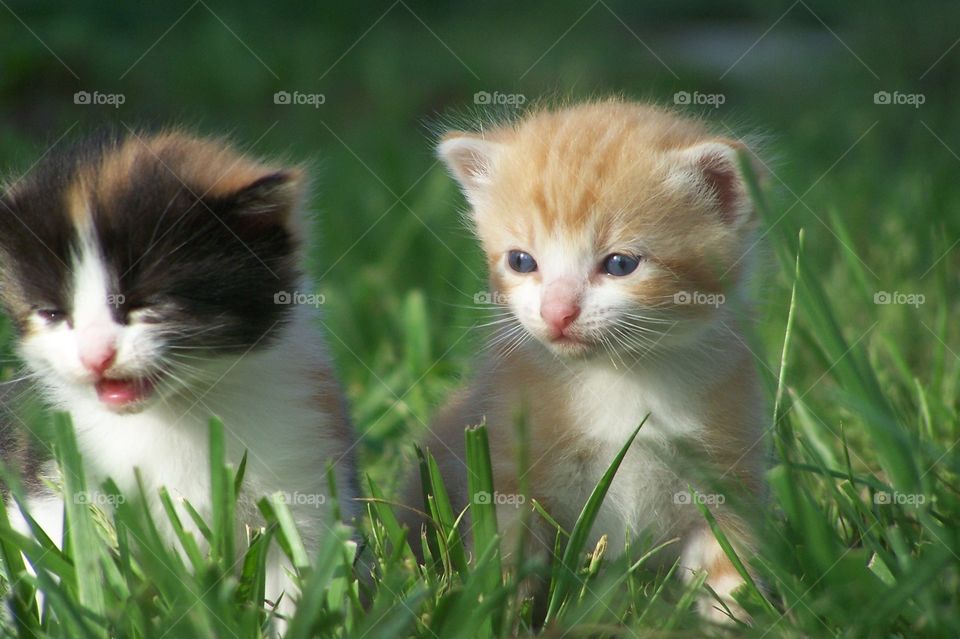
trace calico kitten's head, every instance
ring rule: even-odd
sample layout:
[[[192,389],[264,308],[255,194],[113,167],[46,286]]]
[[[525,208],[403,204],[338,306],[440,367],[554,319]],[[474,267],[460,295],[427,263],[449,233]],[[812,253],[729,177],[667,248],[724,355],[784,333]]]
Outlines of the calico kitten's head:
[[[539,110],[510,125],[503,125],[477,133],[450,132],[440,141],[439,154],[459,182],[471,207],[471,221],[486,253],[493,288],[528,332],[558,355],[582,357],[594,354],[643,353],[657,346],[687,342],[721,317],[743,272],[755,216],[738,163],[739,142],[712,136],[701,123],[649,106],[607,100],[554,111]]]
[[[54,399],[67,404],[87,399],[119,413],[139,410],[158,397],[180,392],[214,363],[268,344],[291,307],[275,303],[275,293],[293,288],[299,278],[297,218],[303,177],[299,170],[269,166],[244,157],[220,141],[197,139],[179,133],[145,134],[101,134],[64,151],[50,151],[28,174],[5,188],[0,196],[0,299],[19,332],[19,352]]]

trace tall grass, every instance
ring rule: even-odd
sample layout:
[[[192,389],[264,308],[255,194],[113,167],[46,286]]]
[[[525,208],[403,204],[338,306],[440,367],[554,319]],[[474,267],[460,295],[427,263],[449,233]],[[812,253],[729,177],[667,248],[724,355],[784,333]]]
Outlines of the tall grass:
[[[635,539],[641,559],[604,557],[605,540],[593,548],[586,546],[587,534],[629,441],[599,483],[571,532],[558,528],[542,626],[524,583],[545,569],[533,557],[502,565],[502,538],[491,501],[474,501],[465,513],[453,510],[433,458],[419,451],[422,480],[431,522],[422,535],[423,564],[418,563],[386,492],[369,476],[365,519],[354,529],[339,524],[318,548],[305,548],[281,499],[267,496],[258,503],[266,525],[243,539],[234,539],[234,503],[243,486],[243,459],[234,467],[224,457],[222,426],[213,419],[210,434],[212,518],[205,522],[189,508],[201,538],[182,524],[168,494],[119,496],[108,513],[75,498],[88,492],[69,420],[59,414],[55,420],[55,449],[64,480],[66,540],[61,551],[38,531],[34,538],[19,534],[0,516],[0,538],[9,612],[4,628],[17,636],[258,637],[270,630],[271,605],[263,600],[267,544],[278,542],[297,571],[304,591],[287,636],[373,637],[377,636],[492,637],[545,633],[551,636],[648,636],[652,631],[678,636],[726,635],[731,628],[707,625],[692,609],[703,579],[684,585],[672,576],[677,569],[648,571],[645,560],[660,550]],[[772,224],[773,214],[751,176],[751,191],[770,227],[775,254],[792,281],[776,381],[771,387],[770,437],[777,455],[768,476],[772,495],[757,556],[731,558],[751,564],[767,585],[767,596],[751,581],[738,596],[753,618],[752,626],[736,626],[737,634],[752,636],[957,636],[960,632],[960,511],[956,481],[957,455],[934,420],[949,418],[949,407],[932,402],[933,392],[901,366],[885,371],[886,390],[874,363],[850,338],[802,249],[803,234],[788,223]],[[843,424],[827,423],[793,381],[799,351],[823,364],[831,380],[830,399],[844,416]],[[495,492],[484,426],[465,431],[470,494]],[[916,410],[909,411],[891,400],[891,383],[916,394]],[[169,522],[154,522],[144,504],[147,498],[163,500]],[[416,326],[426,321],[413,298],[404,316]],[[460,538],[461,522],[470,515],[473,550]],[[170,545],[158,531],[160,526],[172,526],[178,543]],[[15,501],[23,503],[15,477],[9,477]],[[366,549],[354,559],[354,547],[362,537]]]

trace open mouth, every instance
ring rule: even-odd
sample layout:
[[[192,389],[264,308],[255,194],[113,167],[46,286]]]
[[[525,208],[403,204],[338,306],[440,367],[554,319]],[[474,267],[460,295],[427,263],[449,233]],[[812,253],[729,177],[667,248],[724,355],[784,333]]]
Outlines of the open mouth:
[[[113,409],[124,409],[138,404],[148,399],[152,394],[155,388],[154,383],[146,378],[129,378],[113,379],[103,378],[95,383],[95,388],[99,400],[104,404]]]

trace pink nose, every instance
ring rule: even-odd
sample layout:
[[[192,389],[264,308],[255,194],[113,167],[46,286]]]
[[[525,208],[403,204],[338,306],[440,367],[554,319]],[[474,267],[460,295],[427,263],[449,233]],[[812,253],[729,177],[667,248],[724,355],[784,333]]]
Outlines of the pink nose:
[[[578,318],[581,308],[574,302],[568,299],[552,299],[541,302],[540,312],[541,316],[553,333],[560,336],[566,328]]]
[[[102,376],[105,372],[113,363],[117,353],[113,345],[106,345],[95,350],[85,351],[81,351],[80,356],[81,362],[86,369],[98,376]]]

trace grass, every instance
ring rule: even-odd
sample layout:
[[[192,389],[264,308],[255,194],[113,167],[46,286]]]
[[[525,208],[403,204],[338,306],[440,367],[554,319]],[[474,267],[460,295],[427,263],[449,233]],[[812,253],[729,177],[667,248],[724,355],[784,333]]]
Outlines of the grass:
[[[305,593],[290,636],[495,636],[530,634],[533,611],[522,595],[523,578],[543,569],[534,559],[503,575],[492,509],[471,505],[481,543],[468,553],[450,533],[458,516],[436,490],[426,566],[416,567],[390,501],[400,469],[418,463],[409,443],[468,369],[481,338],[471,309],[474,294],[485,290],[482,256],[456,218],[463,201],[432,159],[424,121],[470,104],[476,90],[581,96],[611,92],[666,101],[677,91],[722,92],[727,102],[706,114],[722,130],[765,132],[770,178],[755,194],[764,218],[755,355],[770,398],[770,496],[757,557],[743,557],[770,588],[766,599],[749,587],[742,602],[755,618],[752,628],[708,628],[693,611],[697,587],[648,566],[659,550],[637,539],[629,555],[615,560],[561,532],[557,539],[547,636],[954,637],[960,635],[960,424],[960,327],[956,321],[960,286],[960,185],[956,180],[960,133],[951,107],[960,58],[953,49],[958,10],[943,2],[916,11],[907,5],[811,2],[795,6],[723,80],[720,74],[790,7],[743,1],[720,10],[707,3],[681,8],[614,1],[588,8],[575,2],[517,9],[506,3],[446,9],[380,4],[366,13],[309,5],[236,7],[212,2],[207,6],[243,40],[242,45],[200,4],[135,65],[131,66],[190,5],[145,9],[87,4],[54,15],[38,5],[12,8],[76,74],[77,80],[12,17],[6,22],[0,86],[0,156],[5,166],[26,168],[49,142],[103,122],[186,122],[203,131],[229,131],[261,152],[318,158],[315,206],[321,215],[310,266],[326,299],[324,321],[363,438],[361,456],[368,502],[362,530],[381,577],[374,583],[352,577],[351,529],[339,528],[318,548],[304,548],[276,499],[260,502],[270,527],[248,539],[231,539],[232,501],[240,460],[213,459],[217,514],[202,526],[210,551],[184,532],[177,552],[164,545],[135,495],[126,495],[110,515],[69,504],[70,543],[60,552],[40,535],[28,540],[0,523],[0,545],[9,606],[3,630],[20,636],[257,637],[266,617],[260,604],[265,544],[276,537],[300,569]],[[747,23],[748,38],[719,65],[671,45],[670,32]],[[17,409],[22,420],[53,442],[68,477],[82,477],[67,423],[32,403]],[[288,89],[322,91],[328,98],[321,110],[278,107],[270,96]],[[70,97],[79,89],[124,92],[128,101],[120,109],[76,107]],[[785,34],[813,35],[823,57],[778,55],[771,42]],[[922,108],[875,105],[871,96],[879,90],[924,93]],[[471,468],[485,478],[483,430],[470,432]],[[874,303],[882,292],[925,296],[922,305]],[[624,20],[674,71],[666,71],[610,12]],[[0,361],[13,359],[10,329],[0,322]],[[25,573],[18,550],[40,562],[36,577]],[[48,614],[40,618],[33,592],[40,589]],[[384,11],[384,19],[336,62]],[[433,484],[430,459],[423,457],[427,483]],[[231,546],[245,554],[233,567]],[[813,14],[843,39],[840,45]]]

